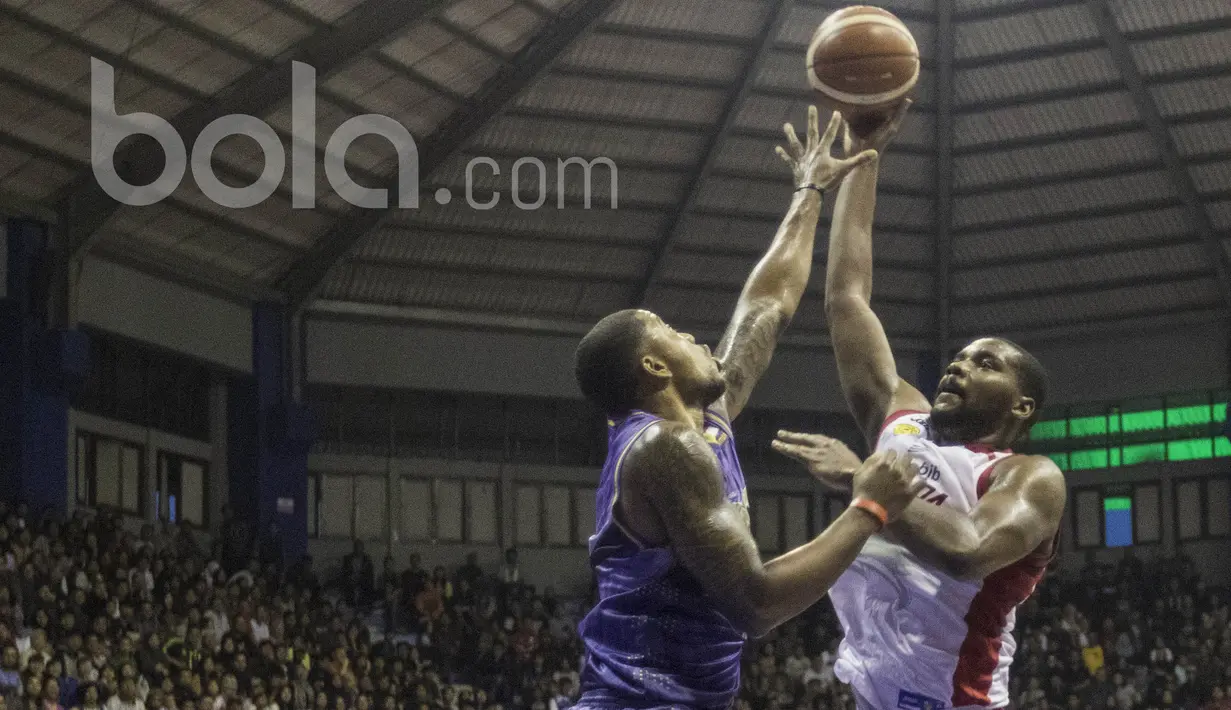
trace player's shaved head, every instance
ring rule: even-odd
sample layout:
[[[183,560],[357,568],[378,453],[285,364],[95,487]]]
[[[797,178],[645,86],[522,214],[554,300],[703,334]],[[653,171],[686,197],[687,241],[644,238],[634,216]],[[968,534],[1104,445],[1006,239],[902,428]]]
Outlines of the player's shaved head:
[[[625,309],[604,317],[583,337],[575,353],[575,377],[584,396],[608,415],[624,415],[636,405],[638,387],[637,369],[647,328],[644,312],[637,309]]]

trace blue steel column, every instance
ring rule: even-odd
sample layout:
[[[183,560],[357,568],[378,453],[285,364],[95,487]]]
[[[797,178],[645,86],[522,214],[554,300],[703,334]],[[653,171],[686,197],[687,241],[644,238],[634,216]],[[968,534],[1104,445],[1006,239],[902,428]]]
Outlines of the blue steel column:
[[[67,507],[67,453],[69,397],[82,383],[88,365],[88,339],[78,331],[49,328],[47,289],[54,255],[49,249],[49,232],[46,223],[25,219],[9,219],[6,224],[6,287],[0,298],[0,417],[0,493],[8,501],[26,503],[35,517],[46,513],[65,514]]]
[[[253,375],[233,378],[229,388],[228,417],[228,466],[230,474],[229,497],[233,509],[240,518],[256,525],[254,533],[258,539],[274,521],[281,530],[284,558],[289,565],[307,553],[307,502],[308,478],[307,457],[314,439],[314,426],[309,412],[292,398],[288,380],[290,373],[286,365],[290,319],[282,305],[268,303],[254,305],[252,339]]]

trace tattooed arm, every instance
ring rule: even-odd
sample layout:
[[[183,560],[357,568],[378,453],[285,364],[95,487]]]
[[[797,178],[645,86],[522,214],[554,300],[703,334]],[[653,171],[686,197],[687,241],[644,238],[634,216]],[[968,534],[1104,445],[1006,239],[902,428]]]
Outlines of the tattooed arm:
[[[742,507],[726,499],[721,468],[702,434],[683,424],[664,421],[653,425],[630,448],[624,465],[617,513],[647,545],[669,546],[681,564],[695,577],[710,599],[745,633],[761,636],[815,604],[856,557],[869,537],[880,529],[880,521],[860,508],[847,509],[815,539],[770,561],[762,562]],[[909,458],[890,453],[876,454],[860,465],[853,476],[854,493],[883,505],[892,521],[909,504],[918,490]]]
[[[734,419],[744,408],[756,383],[768,367],[779,337],[794,316],[810,277],[815,237],[822,204],[821,191],[837,183],[850,171],[876,157],[875,151],[867,151],[845,160],[835,159],[829,151],[842,123],[840,114],[834,113],[824,136],[820,137],[816,108],[811,107],[806,146],[801,144],[792,125],[784,126],[790,152],[780,147],[776,150],[792,168],[797,188],[788,211],[769,249],[755,267],[744,286],[731,321],[716,351],[716,356],[722,363],[727,390],[720,404],[728,419]]]

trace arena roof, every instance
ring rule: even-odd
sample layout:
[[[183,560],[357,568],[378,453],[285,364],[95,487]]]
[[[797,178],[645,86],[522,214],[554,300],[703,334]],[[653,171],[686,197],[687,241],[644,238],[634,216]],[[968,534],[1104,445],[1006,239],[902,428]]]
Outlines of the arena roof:
[[[786,120],[802,125],[811,98],[803,69],[803,51],[814,28],[841,3],[814,0],[1,0],[0,73],[0,189],[9,204],[37,205],[60,217],[66,242],[78,257],[88,250],[184,282],[244,299],[283,299],[319,313],[574,332],[611,310],[646,303],[671,321],[706,334],[720,330],[749,269],[772,235],[789,199],[788,174],[774,151]],[[987,330],[1027,339],[1107,328],[1136,328],[1225,314],[1231,302],[1231,3],[1218,0],[884,0],[910,26],[920,45],[924,68],[912,114],[883,165],[878,209],[875,305],[897,345],[921,350]],[[90,168],[91,56],[115,69],[117,110],[168,117],[190,146],[208,121],[237,112],[263,118],[292,153],[291,65],[298,60],[316,68],[317,158],[338,125],[359,114],[386,114],[410,130],[419,148],[421,205],[416,209],[357,209],[338,197],[317,160],[314,209],[292,209],[292,169],[269,200],[243,209],[219,207],[187,175],[171,197],[154,206],[124,207],[102,192]],[[345,157],[351,177],[362,185],[396,187],[397,158],[387,140],[370,136],[357,140]],[[566,180],[564,209],[555,196],[558,159],[607,157],[618,165],[618,209],[609,209],[606,168],[595,168],[591,208],[581,203],[580,180]],[[546,206],[528,211],[511,205],[510,172],[519,157],[538,157],[548,166]],[[261,173],[262,156],[246,138],[221,142],[212,161],[224,184],[247,185]],[[812,288],[790,335],[798,344],[824,345],[822,233]],[[154,177],[164,163],[158,148],[139,141],[122,148],[117,158],[126,175]],[[479,167],[475,199],[502,192],[496,208],[478,211],[462,200],[467,162],[482,155],[498,160],[500,176]],[[534,200],[534,171],[521,173],[526,200]],[[442,186],[456,197],[445,207],[433,198]]]

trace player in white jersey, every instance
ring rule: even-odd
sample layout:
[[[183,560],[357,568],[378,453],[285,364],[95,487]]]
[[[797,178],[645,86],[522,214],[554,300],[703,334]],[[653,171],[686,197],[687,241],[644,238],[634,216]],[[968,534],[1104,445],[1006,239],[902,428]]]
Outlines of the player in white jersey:
[[[878,160],[853,171],[841,185],[831,228],[826,289],[826,313],[844,396],[871,449],[908,452],[928,485],[897,521],[872,538],[829,593],[845,633],[834,672],[853,688],[860,708],[923,710],[972,707],[997,708],[1008,706],[1008,674],[1015,648],[1012,636],[1016,607],[1029,597],[1056,551],[1058,527],[1067,496],[1063,474],[1048,458],[1014,454],[1010,448],[1027,433],[1046,397],[1046,372],[1034,357],[1008,340],[984,337],[969,344],[946,366],[933,403],[899,376],[887,337],[870,304],[872,277],[872,228]],[[860,460],[843,445],[824,436],[781,432],[773,447],[806,463],[814,473],[841,487]],[[865,139],[847,137],[847,150],[883,149],[899,126],[908,105],[903,107]]]

